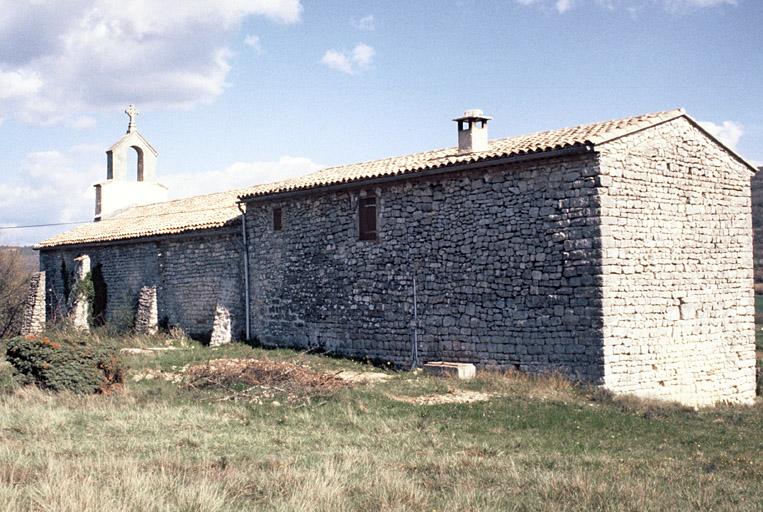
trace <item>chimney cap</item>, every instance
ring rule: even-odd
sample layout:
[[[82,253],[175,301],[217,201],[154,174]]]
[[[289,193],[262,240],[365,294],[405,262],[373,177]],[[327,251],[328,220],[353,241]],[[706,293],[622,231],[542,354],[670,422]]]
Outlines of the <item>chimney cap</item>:
[[[482,110],[478,109],[469,109],[471,110],[466,110],[462,116],[457,118],[453,119],[453,121],[480,120],[484,120],[485,121],[494,119],[490,116],[485,116]]]

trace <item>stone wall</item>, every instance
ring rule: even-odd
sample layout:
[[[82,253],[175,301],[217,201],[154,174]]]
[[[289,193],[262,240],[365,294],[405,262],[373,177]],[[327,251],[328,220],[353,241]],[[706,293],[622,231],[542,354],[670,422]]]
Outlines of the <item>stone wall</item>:
[[[750,198],[750,170],[727,153],[684,118],[614,141],[601,149],[601,189],[604,286],[605,385],[612,390],[703,405],[719,401],[752,402],[755,393],[752,258]]]
[[[315,193],[302,198],[249,202],[246,215],[250,247],[252,332],[262,343],[318,348],[342,355],[383,359],[403,365],[411,364],[413,345],[413,278],[417,279],[418,351],[420,362],[443,359],[536,371],[559,368],[573,375],[596,381],[602,378],[598,197],[596,185],[597,160],[590,154],[450,174],[443,177],[388,184],[361,191]],[[357,200],[362,192],[379,196],[379,241],[358,241]],[[282,207],[283,230],[273,231],[272,207]]]
[[[74,258],[82,254],[89,254],[95,282],[99,272],[105,284],[100,291],[105,297],[105,320],[126,329],[134,325],[140,289],[146,286],[156,286],[157,292],[159,325],[178,326],[191,336],[202,339],[210,339],[216,306],[222,304],[231,312],[234,338],[242,338],[244,321],[243,304],[242,250],[239,231],[214,232],[192,237],[166,237],[152,241],[94,246],[85,246],[63,249],[46,249],[41,251],[41,268],[47,271],[48,283],[48,319],[60,319],[65,307],[65,274],[70,274],[74,268]],[[96,283],[96,297],[99,293],[99,287]]]

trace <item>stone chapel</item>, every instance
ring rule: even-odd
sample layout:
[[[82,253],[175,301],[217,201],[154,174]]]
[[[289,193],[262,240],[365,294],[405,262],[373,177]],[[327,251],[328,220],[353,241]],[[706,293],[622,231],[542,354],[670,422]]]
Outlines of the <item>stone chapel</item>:
[[[155,304],[154,322],[160,327],[179,327],[192,336],[209,340],[221,310],[226,312],[232,337],[268,345],[313,348],[344,356],[386,360],[405,367],[417,362],[445,360],[534,372],[557,370],[618,392],[706,406],[720,401],[752,403],[755,393],[755,364],[750,179],[756,169],[680,109],[495,140],[488,139],[490,117],[475,109],[455,118],[458,145],[410,155],[323,169],[302,177],[227,192],[165,201],[166,189],[157,182],[156,151],[135,128],[135,108],[128,108],[130,123],[126,134],[107,151],[106,180],[96,185],[95,221],[41,242],[38,247],[44,279],[47,321],[67,317],[67,300],[80,258],[87,257],[96,286],[93,319],[132,328],[141,297]],[[137,171],[127,170],[125,154],[131,149],[138,153]]]

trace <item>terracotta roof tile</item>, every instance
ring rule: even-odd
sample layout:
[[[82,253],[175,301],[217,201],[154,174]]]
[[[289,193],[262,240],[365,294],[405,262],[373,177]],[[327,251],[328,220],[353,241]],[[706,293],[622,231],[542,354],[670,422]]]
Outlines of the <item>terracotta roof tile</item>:
[[[39,249],[63,245],[72,245],[129,239],[222,227],[233,223],[240,214],[237,205],[237,198],[243,190],[234,190],[225,192],[199,196],[129,208],[99,222],[89,223],[52,237],[38,244]]]
[[[277,193],[352,182],[379,177],[412,173],[451,165],[546,151],[588,144],[597,145],[636,131],[685,115],[682,109],[668,111],[491,141],[487,151],[460,155],[457,148],[441,149],[403,156],[328,168],[297,178],[225,192],[130,208],[100,222],[87,224],[45,240],[36,247],[43,248],[113,241],[223,227],[235,222],[240,213],[236,205],[238,198],[252,198]]]
[[[360,163],[327,168],[304,176],[270,184],[252,187],[241,197],[246,199],[271,194],[345,183],[385,176],[405,174],[452,165],[547,151],[589,144],[596,145],[675,118],[685,114],[682,109],[668,111],[573,127],[490,141],[488,150],[482,152],[459,154],[457,147],[448,148]]]

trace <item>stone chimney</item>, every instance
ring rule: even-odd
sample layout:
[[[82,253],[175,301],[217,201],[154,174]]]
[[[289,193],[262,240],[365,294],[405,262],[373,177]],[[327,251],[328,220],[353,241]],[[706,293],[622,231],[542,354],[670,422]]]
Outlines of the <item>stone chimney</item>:
[[[487,123],[493,117],[485,116],[481,110],[477,109],[464,111],[463,116],[454,119],[458,124],[458,145],[460,154],[484,151],[488,150],[488,134]]]

